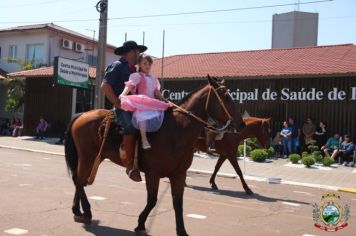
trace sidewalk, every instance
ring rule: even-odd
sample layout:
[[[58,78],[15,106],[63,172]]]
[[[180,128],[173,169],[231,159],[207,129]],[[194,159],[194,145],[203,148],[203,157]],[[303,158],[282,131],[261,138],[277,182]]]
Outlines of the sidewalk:
[[[305,168],[304,165],[293,165],[287,160],[279,159],[264,163],[258,163],[247,160],[239,160],[240,167],[246,179],[260,181],[266,181],[270,183],[277,183],[299,185],[329,189],[337,191],[343,191],[356,193],[356,168],[346,167],[334,164],[332,167],[315,166],[311,168]],[[54,144],[59,138],[47,138],[43,140],[37,140],[32,137],[24,136],[15,138],[0,136],[0,155],[1,153],[1,148],[7,148],[52,154],[60,156],[64,156],[64,146]],[[192,165],[188,172],[208,174],[212,173],[218,158],[201,153],[195,155]],[[218,176],[230,177],[235,178],[237,175],[230,163],[227,160],[222,166],[219,172]],[[218,177],[216,181],[219,187]]]

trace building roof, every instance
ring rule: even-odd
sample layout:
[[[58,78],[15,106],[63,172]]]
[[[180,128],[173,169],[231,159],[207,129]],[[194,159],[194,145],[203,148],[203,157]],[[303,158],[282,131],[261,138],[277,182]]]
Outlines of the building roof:
[[[319,46],[312,47],[277,49],[246,51],[226,52],[178,55],[166,57],[163,59],[154,60],[153,73],[161,78],[161,63],[164,62],[163,77],[169,79],[180,78],[200,78],[205,77],[209,74],[216,77],[252,78],[261,77],[267,78],[272,77],[301,77],[309,76],[311,77],[337,75],[356,75],[356,45],[350,44],[345,44],[341,45]]]
[[[41,24],[27,25],[14,27],[2,29],[0,29],[0,33],[5,32],[18,32],[31,31],[43,29],[46,29],[58,32],[61,32],[75,37],[79,37],[81,38],[92,42],[93,38],[91,38],[85,35],[60,26],[52,23],[44,23],[46,24]],[[108,44],[107,43],[107,47],[109,47],[113,49],[116,49],[116,47],[112,45]],[[98,42],[99,41],[95,40],[94,40],[97,44]]]
[[[14,72],[7,74],[10,77],[24,77],[28,78],[41,77],[53,77],[54,73],[54,71],[53,66],[49,67],[43,67],[36,69]],[[89,77],[93,79],[95,78],[96,74],[96,68],[94,67],[89,67]]]
[[[164,72],[163,77],[166,79],[189,79],[204,78],[209,74],[216,77],[225,78],[280,78],[305,77],[342,76],[340,75],[352,76],[356,75],[356,45],[350,44],[337,45],[297,48],[229,52],[212,53],[177,55],[164,58]],[[9,73],[8,76],[13,77],[49,77],[53,76],[53,67],[46,67],[32,70]],[[152,73],[161,78],[161,67],[162,59],[155,59],[153,64]],[[95,78],[96,70],[94,67],[90,67],[89,73],[91,78]]]

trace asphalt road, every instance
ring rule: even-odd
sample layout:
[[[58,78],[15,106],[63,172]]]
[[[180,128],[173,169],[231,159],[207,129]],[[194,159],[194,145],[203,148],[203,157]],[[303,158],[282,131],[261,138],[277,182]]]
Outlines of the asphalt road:
[[[106,161],[100,166],[97,178],[93,185],[86,188],[87,194],[91,203],[93,215],[93,223],[88,226],[80,224],[74,222],[71,210],[74,188],[66,169],[64,158],[59,156],[0,148],[0,235],[33,235],[37,236],[68,235],[80,236],[85,235],[109,236],[114,235],[134,235],[133,230],[136,226],[138,216],[144,207],[146,199],[145,183],[132,183],[126,176],[123,168]],[[249,186],[256,193],[252,196],[246,196],[242,188],[239,179],[219,178],[220,191],[212,191],[208,185],[209,176],[194,174],[189,174],[187,180],[188,186],[185,191],[184,206],[184,216],[186,229],[190,235],[286,235],[332,235],[314,227],[312,212],[314,203],[321,204],[321,197],[327,190],[297,186],[276,184],[271,184],[264,182],[248,181]],[[175,222],[168,179],[161,179],[158,204],[149,217],[146,226],[151,235],[175,235]],[[341,197],[343,203],[350,205],[351,215],[348,221],[349,225],[334,235],[355,235],[356,225],[356,194],[338,193]]]

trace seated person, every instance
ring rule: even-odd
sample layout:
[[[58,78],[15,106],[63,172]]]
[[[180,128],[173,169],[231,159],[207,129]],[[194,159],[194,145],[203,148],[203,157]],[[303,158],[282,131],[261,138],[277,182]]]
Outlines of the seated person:
[[[325,156],[330,157],[334,160],[335,160],[335,156],[337,155],[340,144],[339,140],[340,138],[340,136],[338,132],[334,133],[333,137],[331,137],[328,139],[326,144],[321,147],[321,149],[325,154]]]
[[[40,117],[40,120],[36,128],[36,139],[43,139],[44,137],[44,135],[47,129],[48,125],[47,121],[42,117]]]
[[[12,134],[13,137],[16,137],[20,135],[20,131],[19,133],[21,126],[22,128],[22,124],[19,118],[15,118],[12,122],[11,124]]]
[[[10,135],[11,133],[11,126],[10,121],[11,120],[7,119],[1,124],[0,131],[0,135]]]
[[[342,143],[341,142],[340,147],[337,152],[336,157],[340,157],[340,163],[342,163],[346,166],[353,158],[353,151],[355,150],[355,146],[351,140],[351,139],[350,135],[346,134],[345,136],[344,134],[344,139]]]

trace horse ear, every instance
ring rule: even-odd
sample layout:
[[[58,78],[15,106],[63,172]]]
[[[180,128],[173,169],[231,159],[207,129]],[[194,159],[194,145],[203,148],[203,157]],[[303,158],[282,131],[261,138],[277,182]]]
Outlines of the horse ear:
[[[209,73],[207,76],[209,84],[213,86],[214,87],[219,87],[219,86],[215,78],[211,77],[210,77]]]

